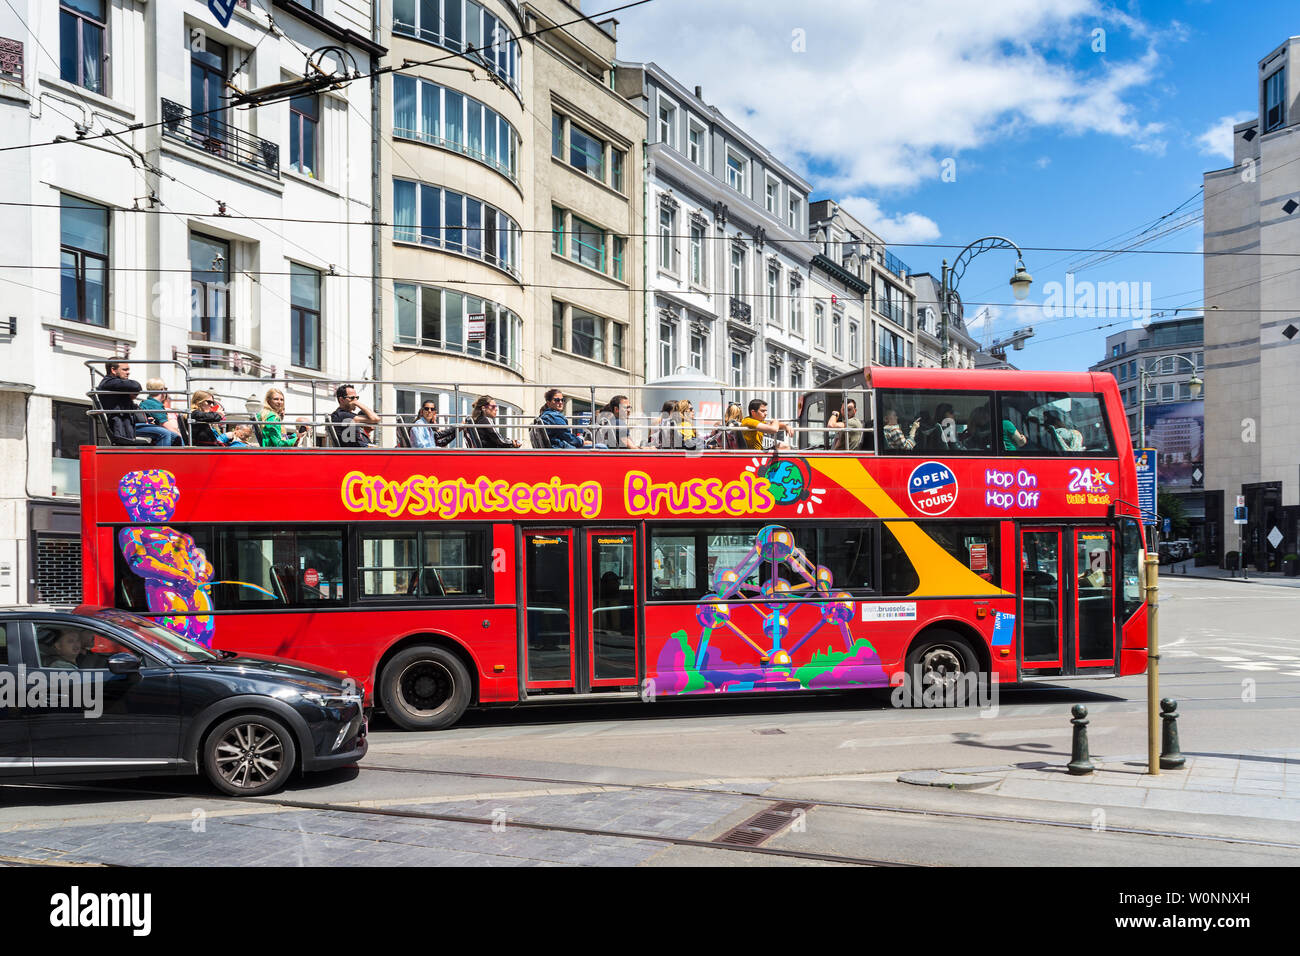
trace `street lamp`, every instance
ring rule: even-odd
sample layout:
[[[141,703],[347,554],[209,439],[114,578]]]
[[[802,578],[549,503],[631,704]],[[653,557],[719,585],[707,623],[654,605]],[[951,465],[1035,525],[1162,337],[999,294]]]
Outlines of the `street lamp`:
[[[1147,444],[1145,429],[1145,416],[1146,392],[1150,375],[1147,364],[1144,360],[1139,369],[1139,447],[1145,448]],[[1192,374],[1186,383],[1188,387],[1190,396],[1193,400],[1199,398],[1204,384],[1202,379],[1197,375],[1198,369],[1194,361],[1181,354],[1173,354],[1159,357],[1158,361],[1168,358],[1187,363],[1191,368]]]
[[[1012,242],[1004,237],[987,236],[972,242],[956,256],[951,267],[946,259],[942,262],[940,302],[942,351],[941,365],[946,368],[949,363],[949,316],[954,304],[959,310],[961,305],[957,290],[957,286],[969,262],[980,253],[991,250],[1008,249],[1017,253],[1017,263],[1015,271],[1009,282],[1016,300],[1022,301],[1027,297],[1033,279],[1025,267],[1021,250]]]

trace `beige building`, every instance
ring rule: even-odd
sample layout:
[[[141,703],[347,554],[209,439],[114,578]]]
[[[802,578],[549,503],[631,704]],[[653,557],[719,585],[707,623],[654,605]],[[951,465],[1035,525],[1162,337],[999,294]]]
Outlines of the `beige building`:
[[[507,0],[396,0],[384,28],[393,63],[434,61],[385,77],[380,186],[392,226],[381,253],[384,378],[406,384],[386,388],[382,410],[412,416],[423,400],[437,396],[441,415],[461,421],[481,391],[490,391],[504,404],[503,415],[529,421],[541,405],[537,390],[518,387],[527,383],[558,384],[573,394],[575,412],[585,410],[579,383],[600,385],[600,395],[637,380],[641,318],[633,288],[640,275],[641,153],[645,116],[611,89],[616,23],[584,20],[576,4],[547,0],[519,5]]]
[[[1283,556],[1300,548],[1300,487],[1296,476],[1300,458],[1300,408],[1295,401],[1300,340],[1300,320],[1295,319],[1300,282],[1294,261],[1300,247],[1300,37],[1291,37],[1258,62],[1254,75],[1260,116],[1234,127],[1234,164],[1204,175],[1204,226],[1205,490],[1207,530],[1213,524],[1226,551],[1243,545],[1256,569],[1279,568]],[[1232,522],[1237,496],[1244,496],[1249,520],[1242,539]]]

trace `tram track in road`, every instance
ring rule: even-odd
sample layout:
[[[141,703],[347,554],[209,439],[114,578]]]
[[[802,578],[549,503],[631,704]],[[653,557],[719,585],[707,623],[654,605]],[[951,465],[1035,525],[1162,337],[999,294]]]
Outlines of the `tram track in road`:
[[[997,823],[1094,832],[1094,823],[1054,820],[1034,817],[827,800],[819,798],[784,795],[775,797],[752,791],[664,784],[641,784],[463,771],[359,765],[361,771],[459,777],[572,787],[625,789],[700,795],[722,795],[747,798],[767,804],[794,802],[813,808],[822,807],[915,817],[931,817],[985,823]],[[1106,832],[1135,836],[1233,844],[1264,848],[1300,850],[1300,843],[1260,840],[1249,838],[1113,825],[1107,825]],[[916,865],[892,863],[874,865]],[[828,779],[845,775],[828,775]]]

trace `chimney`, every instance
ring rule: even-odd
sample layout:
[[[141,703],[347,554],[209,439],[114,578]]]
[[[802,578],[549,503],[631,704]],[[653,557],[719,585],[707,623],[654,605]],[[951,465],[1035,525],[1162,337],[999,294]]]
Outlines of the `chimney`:
[[[697,99],[702,100],[702,86],[696,85],[694,89],[694,94]]]

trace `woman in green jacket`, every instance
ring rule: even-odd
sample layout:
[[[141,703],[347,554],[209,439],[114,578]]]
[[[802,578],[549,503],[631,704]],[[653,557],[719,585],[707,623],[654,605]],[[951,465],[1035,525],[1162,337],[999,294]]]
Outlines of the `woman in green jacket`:
[[[285,399],[283,393],[278,388],[271,388],[266,393],[264,399],[265,411],[257,416],[260,426],[262,447],[292,447],[296,445],[298,436],[293,429],[281,426],[284,420]]]

